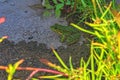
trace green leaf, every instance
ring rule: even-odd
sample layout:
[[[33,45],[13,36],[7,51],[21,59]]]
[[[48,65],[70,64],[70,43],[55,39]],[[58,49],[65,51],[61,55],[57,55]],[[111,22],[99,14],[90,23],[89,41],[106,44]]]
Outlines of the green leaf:
[[[53,9],[55,7],[51,5],[50,6],[49,0],[45,0],[44,8],[45,6],[47,10],[48,9]]]
[[[85,3],[85,0],[81,0],[82,5],[84,8],[88,5]]]
[[[64,4],[68,5],[71,5],[71,1],[69,0],[66,0],[68,1]]]
[[[63,8],[64,6],[64,4],[57,4],[56,6],[56,10],[59,10]]]
[[[55,10],[55,14],[57,18],[58,17],[59,18],[61,14],[61,11],[59,10]]]
[[[47,9],[53,9],[54,7],[49,4],[45,4],[44,7]]]
[[[57,5],[56,6],[55,13],[56,17],[60,17],[61,13],[61,10],[64,6],[64,4],[59,4]]]
[[[54,4],[58,4],[57,0],[52,0]]]
[[[64,0],[60,0],[58,1],[64,4],[66,2]]]

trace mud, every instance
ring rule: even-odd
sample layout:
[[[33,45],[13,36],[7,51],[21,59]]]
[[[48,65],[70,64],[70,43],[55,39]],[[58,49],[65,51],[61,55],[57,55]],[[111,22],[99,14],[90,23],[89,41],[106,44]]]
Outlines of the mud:
[[[5,42],[0,43],[0,65],[8,66],[6,65],[11,64],[13,64],[19,60],[21,59],[25,59],[24,64],[23,62],[20,66],[24,67],[28,67],[45,68],[50,68],[39,61],[41,60],[39,59],[43,59],[43,58],[48,60],[57,65],[60,65],[59,61],[57,59],[50,48],[49,50],[46,45],[42,43],[39,43],[39,44],[35,41],[28,42],[28,43],[25,41],[20,41],[20,42],[16,44],[13,42],[11,42],[7,40],[3,41]],[[84,44],[80,46],[79,43],[74,44],[70,46],[66,46],[68,47],[66,48],[62,46],[61,46],[56,49],[55,49],[66,64],[69,66],[69,60],[68,62],[70,55],[72,58],[73,64],[75,68],[79,67],[79,62],[82,56],[86,61],[89,55],[89,44],[88,42],[84,42]],[[14,76],[15,79],[25,80],[30,74],[32,72],[28,71],[16,71],[15,75]],[[0,79],[5,80],[7,79],[7,73],[5,71],[1,70],[0,71]],[[34,77],[39,77],[37,76],[48,74],[47,73],[42,73],[44,72],[40,73],[39,73]]]

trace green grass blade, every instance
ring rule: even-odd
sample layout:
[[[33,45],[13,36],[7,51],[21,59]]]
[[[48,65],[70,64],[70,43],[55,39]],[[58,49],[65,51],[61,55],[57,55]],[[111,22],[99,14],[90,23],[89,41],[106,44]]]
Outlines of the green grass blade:
[[[56,51],[52,48],[53,52],[61,64],[65,69],[69,70],[69,68],[67,66],[60,57]]]
[[[70,70],[73,71],[73,66],[71,57],[69,58]]]
[[[82,31],[90,34],[95,35],[95,33],[91,31],[84,29],[77,25],[73,23],[70,24],[70,25]]]

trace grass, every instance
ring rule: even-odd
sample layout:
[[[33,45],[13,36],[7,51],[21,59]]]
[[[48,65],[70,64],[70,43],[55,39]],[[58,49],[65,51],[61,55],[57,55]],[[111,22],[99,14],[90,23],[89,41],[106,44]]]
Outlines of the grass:
[[[51,73],[56,75],[46,76],[40,76],[37,78],[45,78],[55,80],[119,80],[120,78],[120,30],[119,32],[120,24],[120,16],[119,12],[114,9],[115,6],[114,1],[114,0],[108,5],[103,6],[103,4],[106,2],[103,0],[91,0],[91,2],[85,2],[85,0],[81,0],[84,8],[85,6],[86,8],[87,4],[88,4],[94,8],[94,13],[91,18],[94,21],[90,22],[85,22],[85,24],[86,24],[92,28],[93,28],[93,30],[89,30],[85,29],[84,28],[73,23],[69,24],[76,28],[84,32],[85,32],[95,36],[94,37],[91,41],[90,51],[90,55],[86,63],[83,58],[80,59],[80,63],[79,68],[75,69],[73,66],[71,56],[69,59],[69,67],[64,63],[62,59],[54,49],[53,47],[52,50],[54,54],[59,61],[62,66],[57,65],[45,59],[41,59],[41,62],[48,66],[52,67],[54,69],[52,70],[51,70],[43,68],[34,68],[26,67],[28,68],[21,67],[20,68],[18,62],[16,63],[12,66],[7,66],[9,67],[4,66],[0,66],[0,69],[3,69],[7,71],[8,73],[8,78],[11,73],[12,73],[11,77],[13,76],[14,72],[11,71],[20,70],[31,70],[33,71],[30,75],[27,80],[31,80],[29,79],[35,80],[39,80],[31,77],[37,73],[38,72],[42,72],[40,71]],[[7,80],[11,80],[13,79],[9,79]],[[14,65],[18,64],[17,65],[17,66]],[[20,63],[21,65],[21,62]]]

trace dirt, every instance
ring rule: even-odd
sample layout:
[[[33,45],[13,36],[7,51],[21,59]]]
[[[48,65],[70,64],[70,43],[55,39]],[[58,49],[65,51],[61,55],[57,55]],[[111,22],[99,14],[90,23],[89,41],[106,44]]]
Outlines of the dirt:
[[[50,48],[49,50],[46,45],[42,43],[39,43],[38,45],[37,41],[33,41],[29,42],[28,43],[24,41],[20,41],[20,42],[16,44],[13,42],[11,42],[7,40],[6,40],[1,43],[0,44],[0,57],[1,57],[0,61],[0,65],[7,66],[9,64],[13,64],[19,60],[21,59],[25,59],[24,64],[23,62],[20,66],[24,67],[28,67],[45,68],[50,68],[48,67],[42,63],[41,64],[40,59],[44,59],[43,58],[48,60],[55,64],[60,65],[59,61],[57,59]],[[81,47],[79,43],[74,44],[69,46],[66,47],[68,48],[66,48],[62,46],[61,46],[56,49],[55,49],[66,64],[69,66],[69,61],[68,61],[70,56],[72,56],[72,58],[73,64],[75,68],[79,67],[79,62],[81,57],[85,57],[84,58],[86,61],[89,55],[89,42],[87,40],[81,45]],[[24,80],[29,76],[31,72],[29,71],[17,71],[14,76],[15,79]],[[7,78],[7,74],[4,70],[0,70],[0,79],[2,80],[6,80]],[[47,73],[43,73],[36,74],[38,75],[34,77],[38,77],[38,76],[47,74]]]

